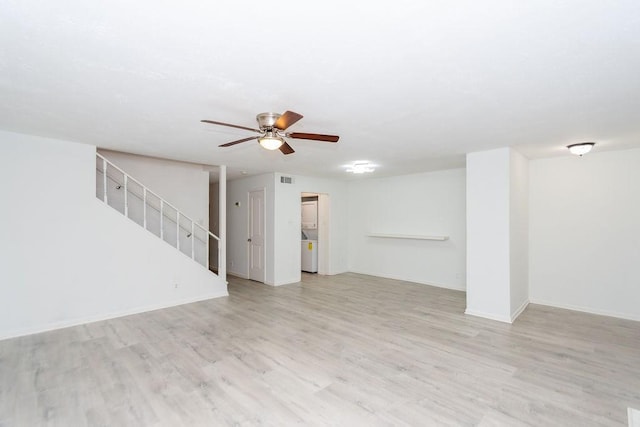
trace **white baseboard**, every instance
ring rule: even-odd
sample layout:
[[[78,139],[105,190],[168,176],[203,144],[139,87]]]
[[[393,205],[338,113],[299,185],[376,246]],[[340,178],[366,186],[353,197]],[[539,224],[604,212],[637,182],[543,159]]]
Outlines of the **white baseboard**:
[[[465,311],[465,314],[488,319],[510,324],[514,322],[510,316],[503,316],[491,313],[483,312],[467,308]]]
[[[198,297],[174,301],[174,302],[130,309],[96,316],[92,316],[67,320],[34,327],[15,330],[0,336],[0,340],[15,338],[60,329],[122,317],[171,307],[198,302],[226,296],[228,296],[226,289],[224,292],[216,293]]]
[[[249,280],[249,278],[247,274],[242,273],[228,270],[227,273],[227,275],[231,275],[239,278]]]
[[[511,322],[509,323],[513,323],[519,316],[525,310],[529,303],[529,300],[525,300],[521,306],[512,313],[511,318]]]
[[[467,308],[465,311],[465,314],[488,319],[502,322],[512,324],[517,318],[525,310],[529,303],[529,301],[527,300],[522,303],[510,316],[504,316],[497,314],[493,313],[489,313]]]
[[[530,303],[558,308],[565,309],[587,313],[592,314],[605,316],[618,318],[627,320],[640,321],[640,315],[627,313],[613,312],[615,311],[597,309],[589,307],[579,306],[554,302],[534,298],[530,299]]]
[[[424,281],[417,281],[414,279],[410,279],[396,276],[392,275],[383,275],[375,273],[358,271],[356,270],[350,270],[351,273],[359,274],[389,279],[413,283],[430,286],[459,291],[466,291],[466,288],[457,286],[437,283]]]

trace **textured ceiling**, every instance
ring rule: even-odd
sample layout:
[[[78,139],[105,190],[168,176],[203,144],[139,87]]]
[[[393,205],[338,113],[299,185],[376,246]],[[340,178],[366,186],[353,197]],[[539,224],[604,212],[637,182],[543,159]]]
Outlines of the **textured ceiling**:
[[[0,125],[2,129],[92,144],[103,148],[212,165],[226,164],[232,177],[245,170],[248,174],[272,171],[347,179],[343,166],[350,161],[368,160],[380,166],[373,176],[395,175],[464,165],[464,153],[506,146],[514,146],[531,158],[566,155],[565,144],[596,140],[596,151],[640,147],[640,2],[635,1],[396,1],[350,2],[330,0],[319,2],[283,1],[275,3],[236,0],[232,2],[190,1],[1,1],[0,6]],[[294,110],[306,116],[291,131],[339,134],[339,144],[289,139],[297,153],[288,156],[263,150],[253,141],[222,149],[217,145],[252,134],[246,131],[199,123],[203,118],[254,127],[257,112]]]

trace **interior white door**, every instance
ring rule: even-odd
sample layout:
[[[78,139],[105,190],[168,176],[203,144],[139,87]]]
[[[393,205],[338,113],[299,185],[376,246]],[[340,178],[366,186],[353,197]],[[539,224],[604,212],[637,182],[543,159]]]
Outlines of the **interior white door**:
[[[264,283],[266,279],[265,270],[265,189],[249,192],[249,235],[248,239],[249,249],[249,279]]]

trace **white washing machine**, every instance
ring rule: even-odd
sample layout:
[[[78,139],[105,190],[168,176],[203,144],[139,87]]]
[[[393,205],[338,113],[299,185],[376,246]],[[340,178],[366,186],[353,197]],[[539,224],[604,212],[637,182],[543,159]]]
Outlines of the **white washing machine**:
[[[317,273],[318,269],[318,261],[317,240],[301,240],[301,270],[307,272],[313,273]]]

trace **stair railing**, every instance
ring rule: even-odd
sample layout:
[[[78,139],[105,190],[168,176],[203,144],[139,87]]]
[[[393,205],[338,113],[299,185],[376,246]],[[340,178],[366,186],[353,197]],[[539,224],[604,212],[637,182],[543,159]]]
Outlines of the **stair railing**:
[[[184,254],[187,255],[181,248],[180,241],[180,228],[188,233],[186,237],[191,239],[190,257],[197,262],[195,254],[196,227],[205,233],[205,255],[206,257],[204,266],[209,270],[209,256],[210,246],[209,241],[211,237],[219,244],[219,237],[208,230],[183,213],[173,205],[159,196],[158,194],[150,190],[139,181],[129,175],[120,168],[98,153],[96,153],[98,161],[102,166],[102,170],[97,169],[102,175],[102,183],[96,183],[101,184],[102,190],[102,201],[109,206],[108,187],[109,180],[114,181],[118,190],[122,186],[124,197],[124,216],[130,219],[129,212],[129,193],[142,200],[143,214],[143,223],[142,225],[145,230],[150,231],[147,226],[147,206],[159,212],[160,219],[159,236],[163,241],[170,244]],[[167,207],[176,212],[176,242],[175,246],[164,238],[164,225],[165,217],[172,221],[174,220],[166,214]],[[113,169],[122,174],[123,182],[119,183],[116,179],[108,175],[108,169]],[[129,188],[131,182],[133,182],[142,189],[142,195],[137,194]],[[159,201],[159,208],[152,205],[149,199],[149,195]],[[181,220],[190,223],[190,228],[186,228],[181,225]],[[218,265],[220,265],[220,252],[218,252]]]

